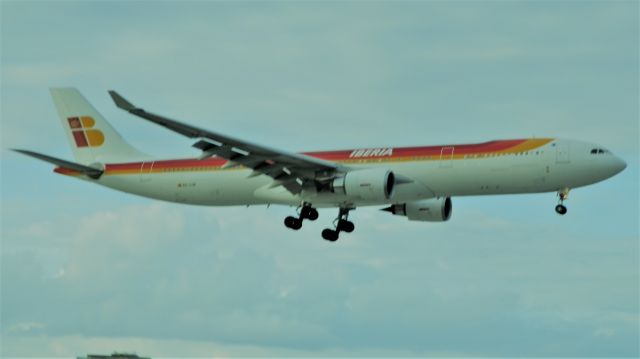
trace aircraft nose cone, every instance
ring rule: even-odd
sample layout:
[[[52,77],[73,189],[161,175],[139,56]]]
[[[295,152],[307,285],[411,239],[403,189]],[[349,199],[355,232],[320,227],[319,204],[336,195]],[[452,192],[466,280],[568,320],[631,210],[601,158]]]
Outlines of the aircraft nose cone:
[[[622,171],[627,167],[627,163],[625,161],[618,157],[615,157],[611,166],[614,173],[614,175]]]

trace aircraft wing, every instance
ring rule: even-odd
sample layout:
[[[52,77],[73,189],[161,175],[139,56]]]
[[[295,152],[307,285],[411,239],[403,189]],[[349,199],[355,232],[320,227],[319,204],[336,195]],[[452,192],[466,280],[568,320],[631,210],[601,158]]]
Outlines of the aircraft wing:
[[[229,160],[231,164],[238,164],[255,170],[250,176],[264,174],[274,179],[274,186],[282,185],[295,195],[300,192],[305,182],[319,178],[330,177],[337,171],[347,171],[339,164],[300,154],[288,152],[255,144],[215,132],[203,129],[161,116],[135,106],[114,91],[108,91],[117,107],[128,112],[191,138],[200,138],[193,146],[203,151],[199,158],[203,159],[214,155]]]

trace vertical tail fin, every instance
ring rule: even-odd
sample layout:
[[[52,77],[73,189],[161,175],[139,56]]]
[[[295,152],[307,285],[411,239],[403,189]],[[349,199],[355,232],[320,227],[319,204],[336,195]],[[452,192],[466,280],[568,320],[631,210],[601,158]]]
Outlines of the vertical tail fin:
[[[144,159],[149,157],[131,146],[118,134],[98,111],[85,99],[76,88],[52,88],[50,91],[59,116],[68,139],[76,161],[82,164],[89,164],[97,162],[120,162]]]

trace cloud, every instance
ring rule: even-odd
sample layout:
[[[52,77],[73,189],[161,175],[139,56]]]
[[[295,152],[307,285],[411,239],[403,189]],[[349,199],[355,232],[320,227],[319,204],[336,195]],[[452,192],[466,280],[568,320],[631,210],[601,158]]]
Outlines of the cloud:
[[[182,340],[157,340],[146,338],[89,337],[75,336],[54,337],[40,336],[24,337],[11,336],[3,340],[6,356],[25,357],[41,355],[43,349],[57,357],[67,357],[90,353],[108,354],[113,352],[136,353],[141,356],[158,357],[258,357],[267,356],[290,357],[319,357],[372,356],[387,356],[404,357],[413,355],[413,352],[404,350],[372,350],[364,349],[356,351],[345,349],[312,350],[314,351],[283,348],[269,348],[245,345],[233,345],[208,341]],[[459,352],[424,352],[422,356],[443,357],[452,357],[471,356],[467,353]]]
[[[76,85],[118,129],[146,151],[165,157],[194,155],[189,141],[116,110],[104,90],[115,88],[144,107],[213,130],[287,150],[454,143],[534,135],[589,139],[626,155],[631,166],[617,178],[572,193],[569,216],[560,219],[553,213],[554,195],[456,198],[453,220],[446,223],[416,223],[363,207],[352,213],[358,229],[334,244],[320,240],[319,233],[336,216],[335,210],[322,210],[320,219],[297,232],[285,230],[281,223],[290,208],[207,208],[162,204],[52,175],[49,167],[2,152],[1,273],[2,355],[10,356],[76,355],[94,348],[110,353],[113,347],[139,350],[141,354],[203,355],[518,356],[637,356],[638,340],[638,100],[637,3],[542,4],[344,3],[263,4],[197,3],[184,7],[166,2],[153,8],[137,3],[39,4],[3,3],[2,20],[2,146],[27,147],[69,159],[69,151],[45,87],[56,85]]]
[[[3,80],[9,83],[18,83],[24,86],[46,89],[54,84],[66,82],[68,78],[80,76],[85,73],[94,71],[97,69],[89,65],[69,64],[8,64],[3,66]]]
[[[600,241],[570,239],[549,229],[544,240],[519,235],[514,225],[493,216],[461,213],[458,221],[467,225],[428,225],[363,210],[362,228],[335,246],[319,239],[315,222],[300,233],[282,230],[279,219],[287,210],[242,209],[208,210],[153,203],[91,213],[55,225],[76,228],[65,244],[69,256],[57,275],[46,276],[37,259],[41,254],[3,252],[3,321],[13,328],[38,318],[42,331],[54,342],[69,337],[110,337],[114,336],[145,337],[154,344],[159,340],[218,343],[224,346],[255,347],[265,353],[321,351],[328,352],[360,353],[375,349],[419,354],[434,351],[444,353],[460,351],[457,337],[478,338],[465,346],[465,351],[479,355],[517,355],[524,352],[548,355],[556,351],[540,347],[561,332],[566,343],[580,343],[584,334],[595,338],[588,346],[566,351],[573,354],[609,346],[601,340],[629,344],[634,341],[626,337],[638,325],[633,288],[622,285],[634,281],[632,258],[625,256],[635,244],[628,242],[629,249],[619,248],[596,264],[567,259],[570,254],[577,259],[601,253],[608,245]],[[388,234],[402,233],[402,237],[391,240],[375,235],[381,231]],[[510,237],[494,237],[496,231],[514,234]],[[252,226],[243,225],[248,217],[255,221]],[[507,338],[513,344],[496,347]],[[609,328],[610,336],[602,335],[602,328]],[[321,217],[326,219],[329,213],[322,210]]]
[[[113,108],[104,90],[116,87],[148,108],[200,125],[267,144],[278,143],[290,150],[390,144],[398,145],[485,140],[495,137],[536,136],[576,137],[577,127],[581,138],[624,146],[621,150],[636,152],[637,140],[624,129],[637,129],[637,40],[632,13],[624,6],[599,4],[570,7],[550,5],[557,13],[544,6],[499,4],[462,7],[437,4],[405,4],[397,8],[383,4],[308,4],[296,6],[199,4],[186,13],[166,5],[149,12],[134,4],[118,12],[122,17],[94,19],[90,8],[52,5],[53,9],[78,12],[79,28],[106,28],[110,22],[119,24],[105,35],[92,32],[86,37],[64,26],[63,35],[82,48],[82,56],[65,56],[52,37],[60,35],[35,33],[20,22],[23,41],[8,37],[4,55],[9,69],[24,68],[28,74],[66,73],[59,69],[76,69],[63,80],[89,92],[101,110]],[[126,128],[145,146],[162,155],[184,149],[184,143],[171,142],[170,152],[148,140],[149,127],[137,127],[129,120]],[[55,55],[53,60],[13,64],[13,59],[30,54],[35,48]],[[332,142],[312,144],[299,133],[331,132]],[[21,88],[35,84],[7,77],[5,86]],[[167,32],[161,20],[172,12],[172,31]],[[8,104],[30,102],[30,97],[15,99],[13,90]],[[611,24],[597,32],[583,31],[603,22]],[[618,117],[603,128],[603,118]],[[108,16],[115,11],[104,6],[102,12]],[[21,118],[10,112],[9,121],[17,121]],[[463,125],[469,132],[451,131]],[[28,59],[49,58],[37,53]],[[353,139],[352,130],[357,130],[362,135]],[[33,45],[27,50],[21,45],[26,41]],[[53,76],[54,84],[63,81]],[[167,134],[168,142],[176,137]]]
[[[29,332],[36,331],[40,329],[44,329],[45,325],[41,323],[33,322],[20,322],[8,328],[8,332],[10,333],[21,332]]]

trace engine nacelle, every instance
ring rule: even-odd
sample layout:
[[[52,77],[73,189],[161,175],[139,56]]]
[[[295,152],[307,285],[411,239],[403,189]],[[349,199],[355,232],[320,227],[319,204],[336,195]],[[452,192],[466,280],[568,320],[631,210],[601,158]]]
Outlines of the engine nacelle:
[[[355,197],[362,200],[383,201],[390,199],[393,195],[395,186],[395,176],[392,171],[383,169],[365,169],[348,172],[343,176],[333,180],[333,192],[343,194],[351,197]]]
[[[440,197],[442,198],[437,198],[393,205],[382,210],[390,212],[395,215],[405,216],[412,221],[418,221],[441,222],[449,220],[452,213],[452,203],[450,197]]]

